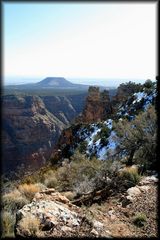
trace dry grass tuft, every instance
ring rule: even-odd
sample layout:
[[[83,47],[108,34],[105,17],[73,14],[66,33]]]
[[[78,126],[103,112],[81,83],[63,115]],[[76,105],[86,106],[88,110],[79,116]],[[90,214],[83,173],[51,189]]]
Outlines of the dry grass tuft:
[[[55,188],[57,186],[58,182],[55,176],[51,176],[53,177],[49,177],[48,179],[45,179],[44,184],[49,188]]]
[[[39,183],[33,184],[28,184],[27,183],[23,184],[19,185],[19,186],[18,188],[22,195],[23,195],[30,201],[33,199],[35,194],[40,191],[44,188],[44,185],[42,184],[37,184]]]
[[[7,211],[2,211],[1,214],[1,222],[2,238],[9,237],[13,237],[14,235],[14,230],[15,218],[11,212]]]
[[[26,204],[29,203],[29,202],[25,196],[22,196],[21,192],[19,190],[15,189],[11,191],[12,192],[7,193],[2,196],[2,207],[7,210],[9,210],[13,212],[14,212],[21,208]]]
[[[37,236],[37,234],[39,231],[40,224],[40,220],[34,216],[29,213],[28,214],[28,215],[20,221],[20,228],[25,230],[27,237],[30,237],[28,236],[32,237]]]
[[[141,176],[138,172],[138,168],[136,166],[133,166],[129,167],[125,167],[125,168],[121,170],[120,175],[124,180],[128,181],[129,187],[135,186],[136,185],[140,182],[141,178]]]

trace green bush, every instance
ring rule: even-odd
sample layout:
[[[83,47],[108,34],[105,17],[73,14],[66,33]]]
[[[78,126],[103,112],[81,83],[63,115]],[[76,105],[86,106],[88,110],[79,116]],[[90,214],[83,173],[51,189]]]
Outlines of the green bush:
[[[107,127],[105,126],[101,128],[100,135],[101,138],[104,137],[108,138],[110,134],[110,129]]]
[[[139,176],[138,170],[137,168],[132,166],[133,167],[126,167],[120,172],[120,176],[123,180],[124,178],[124,180],[128,186],[128,187],[132,187],[136,185],[140,182],[141,178],[140,174]]]
[[[100,142],[102,146],[107,146],[107,145],[109,142],[107,138],[107,137],[104,136],[102,137]]]
[[[95,177],[95,175],[99,168],[102,162],[96,159],[90,159],[92,160],[87,159],[84,155],[79,153],[80,152],[76,152],[72,157],[72,161],[70,162],[64,162],[62,167],[60,167],[57,171],[56,178],[57,176],[58,183],[61,191],[70,191],[74,189],[75,191],[75,186],[78,188],[82,183],[86,182],[90,183],[91,179]]]
[[[87,141],[84,141],[80,143],[78,149],[80,153],[85,153],[88,145]]]
[[[133,223],[138,227],[143,227],[145,224],[147,220],[147,218],[145,214],[143,213],[137,213],[133,220]]]
[[[101,132],[98,132],[95,136],[93,141],[95,142],[100,139],[101,139],[101,144],[103,145],[107,145],[108,143],[108,138],[110,134],[110,129],[103,125],[103,126],[100,131]]]
[[[46,187],[51,188],[55,188],[56,187],[58,182],[55,176],[51,176],[53,177],[49,177],[48,179],[45,179],[44,183]]]
[[[150,106],[145,112],[142,112],[137,115],[134,120],[130,121],[124,120],[120,121],[116,124],[115,125],[115,130],[117,135],[120,139],[119,144],[119,148],[120,152],[119,153],[123,154],[125,151],[126,159],[126,163],[129,167],[129,165],[137,164],[141,166],[144,166],[144,171],[156,169],[156,162],[157,158],[156,154],[157,138],[157,115],[154,106]],[[135,126],[134,128],[132,127]]]
[[[144,86],[146,88],[152,88],[153,86],[153,82],[149,79],[145,81]]]

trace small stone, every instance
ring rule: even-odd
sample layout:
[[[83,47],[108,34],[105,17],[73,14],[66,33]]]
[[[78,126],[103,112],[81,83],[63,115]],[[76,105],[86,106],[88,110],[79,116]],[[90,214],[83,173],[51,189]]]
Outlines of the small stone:
[[[115,220],[116,218],[116,216],[114,215],[112,215],[110,216],[111,220]]]
[[[99,235],[99,233],[93,228],[90,233],[98,237]]]
[[[111,238],[111,232],[108,230],[103,231],[100,235],[100,237]]]
[[[61,231],[66,232],[71,232],[72,230],[70,227],[66,226],[62,226]]]
[[[101,222],[94,220],[93,223],[93,227],[98,230],[102,230],[104,226],[103,225]]]
[[[113,209],[109,211],[108,210],[108,214],[111,216],[115,211]]]
[[[129,217],[129,213],[128,209],[124,208],[126,209],[123,209],[123,214],[128,218]]]
[[[133,200],[132,197],[128,196],[122,200],[122,207],[124,208],[128,205],[132,203]]]
[[[139,186],[139,189],[143,192],[147,192],[150,188],[150,186],[146,185],[144,186]]]
[[[140,189],[137,187],[132,187],[127,190],[127,194],[134,197],[135,196],[142,194],[141,193]]]
[[[157,177],[153,175],[153,176],[144,177],[139,183],[140,186],[145,185],[154,184],[158,182],[158,178]]]

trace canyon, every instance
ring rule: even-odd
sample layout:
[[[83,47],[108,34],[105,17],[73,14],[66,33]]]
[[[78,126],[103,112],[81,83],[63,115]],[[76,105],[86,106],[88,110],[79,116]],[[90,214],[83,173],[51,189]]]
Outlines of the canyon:
[[[56,78],[47,78],[38,83],[39,84],[46,88],[46,95],[26,94],[23,92],[16,94],[5,94],[2,98],[2,171],[5,173],[15,170],[20,167],[25,168],[37,169],[46,164],[51,158],[54,159],[54,164],[61,157],[62,152],[65,157],[64,151],[71,156],[67,149],[73,142],[76,143],[75,139],[76,135],[74,132],[78,131],[80,125],[103,121],[113,116],[117,110],[117,106],[128,98],[128,96],[134,93],[140,85],[130,83],[129,85],[121,84],[116,91],[116,89],[107,90],[96,86],[90,86],[88,89],[88,93],[84,91],[80,93],[74,93],[71,90],[69,94],[64,94],[60,84],[61,95],[54,94],[55,90],[53,86],[60,80]],[[52,95],[47,95],[47,88],[49,85],[52,90]],[[59,151],[60,146],[63,147],[63,152]],[[69,81],[64,82],[70,86]]]
[[[21,166],[30,167],[35,169],[41,166],[46,163],[50,156],[53,145],[55,144],[63,129],[68,126],[73,119],[82,111],[84,104],[86,95],[84,92],[83,94],[66,96],[45,96],[41,97],[37,96],[11,95],[2,96],[2,166],[3,172],[7,172],[10,170],[16,170],[17,166]]]

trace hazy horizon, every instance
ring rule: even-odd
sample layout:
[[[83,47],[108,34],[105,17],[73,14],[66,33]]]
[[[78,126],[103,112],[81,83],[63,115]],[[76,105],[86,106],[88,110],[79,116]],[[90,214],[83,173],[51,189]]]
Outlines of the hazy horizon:
[[[11,77],[7,78],[4,82],[4,86],[11,85],[15,85],[32,83],[36,83],[46,78],[47,77],[63,77],[67,80],[73,83],[76,83],[89,85],[89,84],[93,85],[106,86],[111,87],[115,87],[119,86],[119,84],[131,81],[136,83],[140,83],[142,84],[148,79],[139,79],[129,78],[125,79],[109,78],[102,78],[86,77],[88,78],[82,77],[73,77],[55,76],[37,77],[21,77],[17,76],[19,77]],[[154,79],[150,79],[153,81],[154,81]]]

